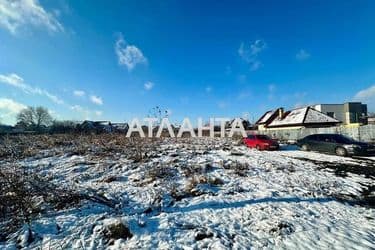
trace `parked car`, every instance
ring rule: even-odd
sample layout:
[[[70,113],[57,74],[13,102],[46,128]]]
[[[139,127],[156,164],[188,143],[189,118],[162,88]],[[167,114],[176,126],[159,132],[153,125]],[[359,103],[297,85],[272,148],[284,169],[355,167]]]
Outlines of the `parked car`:
[[[344,136],[339,134],[313,134],[315,135],[310,135],[302,139],[297,141],[297,145],[304,151],[315,151],[335,154],[339,156],[367,155],[375,154],[375,146],[365,143],[357,141],[349,137]]]
[[[243,140],[244,144],[248,147],[251,148],[255,148],[259,150],[275,150],[279,149],[279,145],[278,142],[272,139],[266,135],[260,135],[252,134],[254,135],[249,135],[245,138]]]

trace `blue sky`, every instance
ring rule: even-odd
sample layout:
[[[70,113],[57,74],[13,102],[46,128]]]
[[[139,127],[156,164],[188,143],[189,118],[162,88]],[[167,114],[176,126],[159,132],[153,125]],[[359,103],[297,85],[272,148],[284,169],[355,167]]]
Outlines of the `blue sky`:
[[[144,117],[157,105],[171,112],[171,119],[178,121],[187,116],[191,118],[228,117],[248,116],[252,121],[267,110],[281,106],[290,108],[317,103],[338,103],[355,100],[368,103],[371,111],[375,110],[375,1],[106,1],[70,1],[66,0],[48,1],[37,0],[21,1],[0,0],[0,122],[12,124],[16,113],[24,107],[40,105],[48,107],[55,118],[80,120],[87,119],[122,121],[137,117]]]

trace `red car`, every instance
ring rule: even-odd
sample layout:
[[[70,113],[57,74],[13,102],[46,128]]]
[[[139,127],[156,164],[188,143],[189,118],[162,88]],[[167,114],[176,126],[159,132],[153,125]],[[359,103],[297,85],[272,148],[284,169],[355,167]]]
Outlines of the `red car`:
[[[266,135],[258,135],[254,134],[252,135],[248,135],[248,137],[243,139],[244,144],[248,147],[251,148],[255,148],[259,150],[277,150],[279,149],[279,145],[277,141],[273,140],[269,137]]]

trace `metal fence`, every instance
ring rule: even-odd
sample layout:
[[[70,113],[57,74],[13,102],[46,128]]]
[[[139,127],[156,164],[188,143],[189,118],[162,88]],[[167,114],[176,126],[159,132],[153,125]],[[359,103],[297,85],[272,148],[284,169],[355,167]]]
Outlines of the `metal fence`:
[[[254,131],[257,133],[267,134],[271,137],[286,141],[294,141],[302,138],[311,134],[334,133],[342,134],[348,136],[357,140],[366,142],[370,142],[375,143],[375,125],[363,125],[365,126],[353,127],[342,127],[342,126],[322,128],[312,128],[290,129],[276,130]]]

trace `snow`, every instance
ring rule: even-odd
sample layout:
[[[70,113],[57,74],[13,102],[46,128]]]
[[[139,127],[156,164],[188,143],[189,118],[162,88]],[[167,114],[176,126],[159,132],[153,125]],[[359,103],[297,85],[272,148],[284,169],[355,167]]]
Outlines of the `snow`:
[[[269,127],[287,125],[305,124],[318,123],[339,123],[339,121],[333,118],[332,118],[325,114],[311,108],[307,107],[303,108],[295,109],[291,111],[290,111],[282,118],[277,117],[267,126]]]
[[[309,108],[304,122],[307,123],[319,123],[330,122],[334,122],[338,123],[339,121],[329,116],[314,109],[310,108]]]
[[[330,169],[321,168],[320,163],[329,163],[375,166],[371,159],[354,159],[299,151],[292,147],[285,147],[286,150],[271,152],[251,150],[227,139],[208,139],[179,140],[174,139],[166,140],[155,152],[155,157],[145,162],[136,163],[120,155],[116,157],[98,157],[94,155],[72,156],[68,154],[27,159],[21,162],[23,165],[38,168],[42,173],[54,175],[54,181],[62,185],[68,185],[83,191],[92,190],[103,195],[117,204],[115,209],[93,202],[86,202],[77,207],[39,215],[32,223],[32,229],[38,236],[36,240],[26,247],[25,239],[27,235],[22,235],[22,246],[29,249],[57,249],[61,248],[88,249],[199,249],[203,248],[220,249],[276,248],[313,249],[375,249],[375,211],[373,207],[350,204],[336,199],[336,194],[360,197],[362,191],[366,186],[373,185],[373,179],[360,174],[350,173],[345,177],[337,175]],[[133,235],[130,239],[115,239],[110,246],[103,235],[103,227],[119,221],[124,222],[129,228]],[[191,184],[193,174],[197,178],[207,178],[192,189],[193,195],[186,195],[180,199],[172,198],[172,190],[184,191]],[[0,244],[0,248],[13,248],[16,244],[13,238]],[[117,177],[111,182],[102,181],[111,176]],[[163,169],[163,174],[158,177],[159,169]]]
[[[259,122],[256,123],[258,124],[262,124],[267,122],[268,120],[277,110],[272,110],[274,111],[269,111],[265,113],[265,114]]]
[[[282,125],[293,124],[302,124],[305,116],[305,114],[308,108],[302,108],[300,109],[296,109],[289,112],[286,116],[281,119],[278,117],[273,120],[269,125],[269,127]]]

